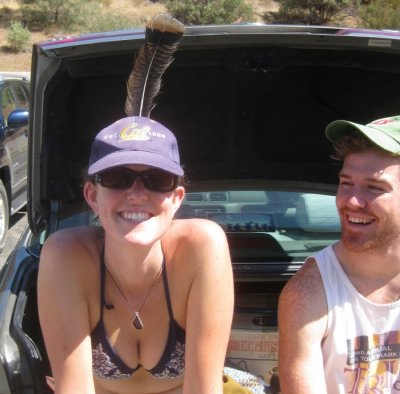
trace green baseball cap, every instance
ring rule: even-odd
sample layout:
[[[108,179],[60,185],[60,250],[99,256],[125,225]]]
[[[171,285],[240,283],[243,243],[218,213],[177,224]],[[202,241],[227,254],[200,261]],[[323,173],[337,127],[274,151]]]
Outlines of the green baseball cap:
[[[352,131],[359,131],[374,144],[387,151],[396,154],[400,154],[400,115],[397,116],[389,117],[376,120],[366,125],[358,124],[354,122],[343,120],[337,120],[329,123],[325,130],[326,137],[332,142],[335,143],[347,134],[348,134]]]

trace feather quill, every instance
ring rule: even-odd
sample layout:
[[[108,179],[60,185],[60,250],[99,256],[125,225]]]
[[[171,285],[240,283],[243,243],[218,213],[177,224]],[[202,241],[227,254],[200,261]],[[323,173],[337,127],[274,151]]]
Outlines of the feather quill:
[[[127,82],[127,96],[125,106],[125,111],[127,116],[142,116],[149,117],[150,113],[154,106],[154,98],[160,91],[162,75],[171,63],[176,50],[184,32],[184,25],[180,22],[168,14],[161,13],[156,15],[146,23],[145,41],[139,52],[132,71]]]

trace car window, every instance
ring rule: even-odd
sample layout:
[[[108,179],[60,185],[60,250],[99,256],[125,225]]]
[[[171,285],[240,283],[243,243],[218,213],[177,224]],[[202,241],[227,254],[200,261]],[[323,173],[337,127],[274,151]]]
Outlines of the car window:
[[[28,100],[28,98],[25,91],[21,85],[16,85],[12,88],[14,88],[14,93],[16,98],[18,102],[17,105],[19,109],[28,109],[29,105]]]
[[[187,192],[180,208],[175,215],[176,218],[206,218],[214,221],[221,226],[227,235],[233,261],[301,261],[316,251],[339,240],[341,232],[339,219],[336,208],[334,195],[316,193],[273,190],[227,190],[221,191],[212,190],[197,192]],[[60,221],[60,228],[85,225],[98,225],[96,218],[90,212],[85,212]]]
[[[284,260],[303,259],[312,253],[340,239],[340,223],[335,204],[335,196],[325,194],[270,190],[248,190],[242,191],[228,190],[226,191],[216,191],[187,193],[183,203],[176,216],[182,218],[196,217],[207,218],[216,222],[223,228],[227,235],[231,248],[232,258],[237,259],[280,259]]]
[[[2,108],[2,112],[4,120],[5,120],[9,117],[8,116],[13,110],[17,108],[17,104],[13,94],[11,86],[7,86],[2,89],[2,98],[1,102]]]

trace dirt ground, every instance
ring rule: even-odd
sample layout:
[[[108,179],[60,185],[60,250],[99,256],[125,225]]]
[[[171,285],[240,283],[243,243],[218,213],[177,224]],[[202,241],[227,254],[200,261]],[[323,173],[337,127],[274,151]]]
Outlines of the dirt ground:
[[[6,71],[10,72],[17,71],[30,71],[31,63],[31,52],[32,44],[34,43],[72,34],[79,34],[76,32],[54,32],[50,33],[40,32],[32,32],[30,42],[26,51],[19,53],[12,53],[7,46],[6,35],[6,30],[14,20],[18,20],[20,13],[20,4],[15,0],[0,0],[0,71]],[[127,16],[131,16],[136,19],[143,17],[144,19],[158,12],[165,11],[164,6],[160,3],[153,3],[147,0],[110,0],[109,9],[115,12],[120,12]],[[255,11],[255,21],[261,21],[264,12],[278,10],[277,2],[273,0],[247,0],[252,4]]]

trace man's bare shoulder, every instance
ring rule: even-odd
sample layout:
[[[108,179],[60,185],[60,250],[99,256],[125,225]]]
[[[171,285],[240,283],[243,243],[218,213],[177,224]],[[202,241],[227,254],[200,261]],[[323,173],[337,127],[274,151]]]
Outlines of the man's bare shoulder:
[[[313,296],[315,292],[322,284],[321,276],[316,262],[314,258],[309,258],[292,278],[288,281],[283,290],[282,294],[298,297],[298,296],[305,297]]]
[[[278,314],[279,344],[279,370],[282,392],[292,394],[294,386],[300,393],[313,392],[311,393],[326,392],[324,380],[321,344],[327,332],[327,309],[322,281],[315,259],[309,258],[293,278],[289,280],[280,295]]]
[[[289,280],[280,294],[279,303],[279,309],[281,314],[293,316],[297,318],[308,320],[313,319],[314,317],[318,319],[326,315],[327,310],[325,293],[320,273],[318,267],[314,258],[309,258],[298,272]]]

